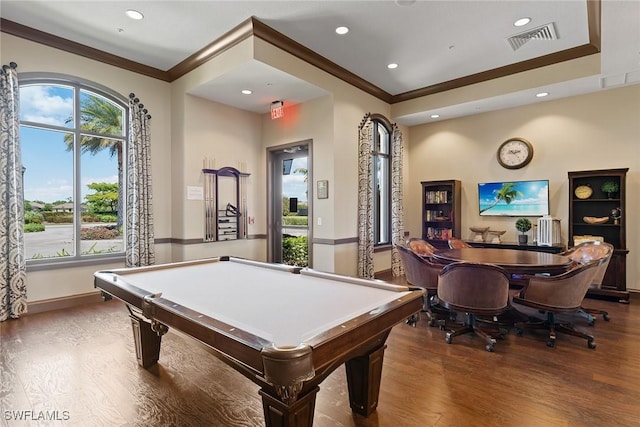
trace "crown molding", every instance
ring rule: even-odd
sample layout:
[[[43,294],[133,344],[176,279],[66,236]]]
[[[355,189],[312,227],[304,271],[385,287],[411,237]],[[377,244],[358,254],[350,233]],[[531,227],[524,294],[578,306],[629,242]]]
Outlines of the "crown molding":
[[[51,47],[84,57],[130,71],[165,81],[169,81],[169,74],[165,71],[133,61],[60,37],[1,18],[0,19],[0,31],[18,37]]]

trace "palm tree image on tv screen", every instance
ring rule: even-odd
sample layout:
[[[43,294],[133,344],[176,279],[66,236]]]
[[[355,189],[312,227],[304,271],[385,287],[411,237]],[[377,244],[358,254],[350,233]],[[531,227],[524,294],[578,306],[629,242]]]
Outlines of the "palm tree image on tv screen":
[[[549,215],[549,180],[531,180],[529,181],[495,182],[491,183],[478,183],[479,216],[540,216]]]

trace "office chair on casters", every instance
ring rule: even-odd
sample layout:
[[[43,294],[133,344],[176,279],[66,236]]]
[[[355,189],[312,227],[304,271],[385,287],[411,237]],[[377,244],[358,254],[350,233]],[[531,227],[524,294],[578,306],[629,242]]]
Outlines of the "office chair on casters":
[[[494,351],[496,340],[493,335],[503,338],[507,331],[496,324],[484,318],[494,318],[507,311],[509,307],[509,275],[503,268],[495,265],[469,262],[457,262],[445,266],[438,277],[438,298],[444,307],[454,311],[465,313],[465,321],[461,328],[447,332],[445,340],[450,345],[454,336],[472,332],[486,340],[485,349],[490,352]],[[484,330],[485,326],[490,330]]]
[[[419,255],[404,245],[396,245],[404,268],[407,284],[425,289],[426,291],[424,298],[423,311],[429,316],[429,326],[444,325],[445,319],[450,316],[450,312],[439,305],[437,298],[438,275],[443,266],[432,261],[428,258]],[[409,322],[414,327],[417,319],[411,319]]]
[[[583,264],[591,261],[603,259],[605,261],[599,265],[591,283],[590,289],[597,289],[601,288],[605,274],[614,251],[613,245],[605,242],[595,241],[590,242],[584,242],[575,246],[561,254],[570,258],[577,264]],[[605,321],[610,321],[609,313],[605,310],[582,307],[578,314],[586,318],[590,326],[594,325],[596,319],[595,315],[601,315]]]
[[[546,345],[554,348],[557,337],[556,332],[560,332],[586,339],[588,347],[592,349],[596,348],[593,336],[589,334],[575,329],[571,323],[559,321],[557,314],[565,314],[578,313],[581,308],[581,304],[590,286],[599,266],[605,262],[604,258],[579,265],[565,273],[555,276],[525,276],[526,281],[522,289],[512,297],[514,304],[518,304],[536,309],[546,314],[546,319],[530,318],[529,322],[520,322],[515,325],[517,334],[521,335],[524,329],[546,329],[550,332]]]

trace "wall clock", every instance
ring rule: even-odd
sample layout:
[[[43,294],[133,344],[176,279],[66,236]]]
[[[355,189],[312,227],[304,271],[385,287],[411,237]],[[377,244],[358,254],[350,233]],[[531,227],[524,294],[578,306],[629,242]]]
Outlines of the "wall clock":
[[[533,147],[530,142],[522,138],[510,138],[500,145],[497,152],[497,159],[500,165],[508,169],[518,169],[527,165],[533,159]]]
[[[575,188],[574,192],[575,196],[579,199],[587,199],[591,196],[593,192],[592,188],[588,185],[579,185],[579,186]]]

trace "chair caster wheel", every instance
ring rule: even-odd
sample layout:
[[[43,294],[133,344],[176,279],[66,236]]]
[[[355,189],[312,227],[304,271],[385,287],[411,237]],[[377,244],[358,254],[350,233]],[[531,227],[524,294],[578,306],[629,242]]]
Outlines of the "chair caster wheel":
[[[588,341],[588,348],[593,349],[597,348],[596,347],[596,343],[592,341]]]
[[[406,323],[407,324],[412,327],[417,327],[417,324],[419,320],[420,320],[419,315],[412,315],[411,317],[407,318]]]
[[[494,352],[495,348],[494,345],[488,344],[485,346],[485,350],[488,352]]]
[[[547,341],[547,346],[550,347],[554,347],[555,345],[555,340],[551,340],[551,339]]]
[[[603,317],[604,320],[606,321],[610,321],[610,316],[609,318],[608,314],[604,314]]]
[[[515,329],[516,335],[521,336],[523,335],[523,329],[521,328],[517,328]]]
[[[447,344],[451,344],[452,342],[452,337],[450,333],[447,333],[445,337],[445,341]]]
[[[588,326],[594,326],[595,324],[595,319],[593,319],[588,322]]]

